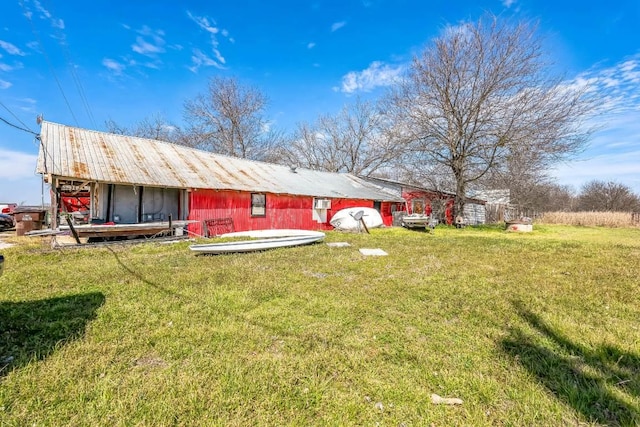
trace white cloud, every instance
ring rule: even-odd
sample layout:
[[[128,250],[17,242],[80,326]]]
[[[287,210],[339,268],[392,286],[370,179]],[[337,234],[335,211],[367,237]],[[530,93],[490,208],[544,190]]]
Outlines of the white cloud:
[[[26,44],[26,46],[33,50],[39,51],[40,50],[40,46],[38,42],[36,41],[31,41]]]
[[[404,70],[404,66],[391,66],[375,60],[367,69],[358,72],[354,71],[347,73],[342,79],[342,85],[338,90],[347,93],[353,93],[359,91],[370,91],[378,87],[389,86],[397,82],[400,78]]]
[[[12,83],[8,82],[9,81],[1,80],[0,78],[0,90],[8,89],[8,88],[12,86]]]
[[[23,112],[32,114],[37,112],[36,111],[37,102],[35,99],[31,98],[24,98],[16,100],[19,101],[17,102],[24,104],[18,107]]]
[[[42,19],[49,20],[52,27],[61,30],[65,28],[64,20],[55,18],[50,12],[50,11],[43,7],[39,0],[34,0],[34,4],[37,11],[40,12],[40,18]],[[32,16],[30,12],[29,13],[28,19]]]
[[[43,199],[43,193],[45,202],[48,201],[49,188],[48,184],[43,186],[41,176],[35,173],[37,159],[37,155],[0,148],[0,191],[3,201],[29,205],[36,205],[41,203]]]
[[[7,150],[0,147],[0,179],[4,180],[17,181],[26,178],[30,178],[34,176],[37,159],[37,155],[22,152]]]
[[[158,70],[161,68],[162,62],[159,61],[151,62],[148,61],[141,64],[141,65],[147,68]]]
[[[122,73],[126,67],[125,65],[119,62],[112,59],[106,58],[104,58],[102,62],[103,66],[105,66],[105,67],[116,75],[121,75]]]
[[[503,0],[502,3],[504,7],[509,8],[514,4],[516,3],[516,0]]]
[[[224,64],[226,63],[226,61],[225,59],[217,49],[213,49],[214,54],[219,63]]]
[[[51,19],[52,16],[50,12],[44,8],[38,0],[34,0],[34,6],[35,4],[37,10],[41,13],[43,18]]]
[[[334,32],[344,27],[347,23],[346,21],[342,21],[334,23],[333,23],[331,27],[331,32]]]
[[[161,46],[155,45],[146,41],[140,35],[136,39],[136,43],[132,45],[132,50],[137,53],[144,55],[159,53],[163,52],[165,50]]]
[[[187,14],[190,19],[196,23],[199,27],[205,31],[215,35],[219,33],[220,29],[215,26],[216,22],[212,20],[210,21],[208,17],[202,17],[196,16],[192,14],[188,10]]]
[[[640,53],[626,59],[622,62],[609,67],[595,67],[577,76],[567,84],[580,87],[584,86],[588,88],[589,92],[597,97],[599,105],[600,112],[610,114],[615,113],[619,113],[631,110],[640,111]]]
[[[550,173],[555,177],[563,184],[569,184],[579,189],[584,184],[592,180],[620,182],[631,187],[635,193],[640,194],[640,151],[628,151],[609,154],[603,154],[591,157],[578,159],[569,163],[559,165]]]
[[[4,49],[6,52],[12,55],[23,56],[27,55],[23,52],[17,47],[11,43],[1,40],[0,41],[0,48]]]
[[[596,97],[598,104],[598,114],[590,123],[598,126],[590,141],[586,150],[573,162],[559,165],[552,173],[561,183],[574,185],[578,188],[585,183],[592,180],[613,181],[629,185],[636,193],[640,194],[640,151],[637,146],[640,139],[640,65],[640,53],[608,67],[597,66],[566,82],[567,86],[586,88],[591,96]]]
[[[65,28],[65,25],[63,20],[61,19],[54,19],[56,20],[52,20],[52,26],[61,30]]]
[[[163,30],[154,30],[146,26],[137,31],[140,35],[136,37],[136,43],[132,45],[132,50],[137,53],[147,56],[153,56],[159,53],[165,52],[164,45],[165,45],[164,34]],[[146,40],[150,38],[150,41]]]
[[[307,48],[310,49],[314,48],[316,45],[317,44],[313,42],[309,42],[311,43],[308,43]]]
[[[202,66],[213,66],[219,68],[224,68],[223,65],[227,63],[219,48],[220,43],[217,36],[225,37],[229,42],[233,43],[234,39],[229,37],[229,32],[225,29],[220,29],[214,20],[205,16],[197,16],[188,11],[187,12],[188,16],[199,28],[207,33],[210,37],[211,48],[213,56],[213,58],[210,57],[201,50],[196,48],[192,50],[193,54],[191,58],[192,60],[192,65],[188,69],[195,73]]]
[[[223,69],[224,59],[219,54],[219,52],[216,52],[218,57],[223,60],[220,62],[216,61],[216,60],[209,57],[200,50],[198,49],[193,49],[192,61],[192,66],[187,68],[192,72],[196,73],[201,66],[213,66],[217,68]]]

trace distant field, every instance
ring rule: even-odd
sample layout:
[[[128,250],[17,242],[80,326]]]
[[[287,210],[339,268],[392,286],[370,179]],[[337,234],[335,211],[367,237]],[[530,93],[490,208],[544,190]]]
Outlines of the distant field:
[[[6,259],[4,275],[0,277],[0,426],[117,426],[362,425],[373,426],[538,425],[639,425],[640,415],[640,228],[569,227],[535,224],[533,233],[508,233],[499,227],[436,228],[432,233],[394,228],[373,230],[371,235],[328,232],[326,242],[349,242],[351,247],[333,248],[324,244],[224,256],[195,256],[187,250],[189,243],[124,245],[55,250],[38,241],[12,237],[17,246],[1,250]],[[362,257],[358,248],[382,248],[389,256]],[[461,405],[433,404],[432,395],[463,400]]]
[[[538,220],[540,223],[549,224],[584,226],[624,227],[640,227],[640,212],[635,213],[625,212],[547,212]]]

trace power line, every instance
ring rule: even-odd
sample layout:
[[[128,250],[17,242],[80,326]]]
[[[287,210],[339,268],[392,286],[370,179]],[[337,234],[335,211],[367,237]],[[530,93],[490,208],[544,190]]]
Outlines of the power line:
[[[16,125],[12,123],[1,117],[0,116],[0,121],[4,122],[5,123],[10,126],[22,131],[38,136],[39,134],[28,129],[23,128]]]
[[[13,111],[8,108],[2,101],[0,101],[0,105],[4,108],[21,124],[32,132],[28,125],[25,124],[17,115],[13,113]]]
[[[57,37],[55,37],[58,41],[65,58],[70,73],[74,81],[76,88],[77,89],[85,110],[94,127],[97,128],[97,126],[87,98],[86,93],[79,77],[71,57],[71,53],[66,40],[66,36],[62,30],[61,27],[54,25],[57,31]],[[49,4],[46,9],[51,10]]]
[[[49,67],[50,71],[54,78],[65,102],[75,122],[78,127],[80,126],[78,121],[66,95],[58,78],[54,70],[54,68],[48,55],[47,54],[38,32],[36,31],[35,26],[31,17],[31,12],[27,10],[24,4],[24,0],[20,0],[20,4],[22,7],[25,16],[29,22],[31,27],[32,32],[42,50],[43,55],[45,58]]]

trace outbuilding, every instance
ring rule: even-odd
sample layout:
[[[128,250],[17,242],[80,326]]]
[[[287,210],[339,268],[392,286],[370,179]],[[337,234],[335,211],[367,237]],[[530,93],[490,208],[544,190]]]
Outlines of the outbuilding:
[[[343,208],[359,206],[376,208],[380,211],[387,226],[392,224],[392,206],[403,205],[402,197],[351,174],[325,172],[230,157],[161,141],[102,132],[42,121],[37,169],[51,186],[53,212],[66,213],[76,220],[96,225],[141,224],[186,221],[190,232],[199,235],[216,235],[224,232],[279,228],[318,229],[331,229],[329,222],[333,214]],[[58,225],[58,215],[52,215],[52,228]]]
[[[387,213],[396,219],[393,225],[400,225],[402,216],[408,214],[419,214],[428,215],[439,221],[450,225],[454,223],[453,210],[455,198],[455,194],[447,191],[437,190],[387,179],[368,177],[363,179],[383,190],[391,193],[404,200],[404,205],[388,204],[392,211]],[[467,197],[464,209],[463,223],[473,225],[485,223],[484,206],[485,202],[477,198]]]

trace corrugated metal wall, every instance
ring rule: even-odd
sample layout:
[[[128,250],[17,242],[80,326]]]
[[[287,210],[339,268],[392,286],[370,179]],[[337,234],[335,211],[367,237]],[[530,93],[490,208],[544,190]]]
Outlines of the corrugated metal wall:
[[[485,206],[480,204],[472,203],[466,203],[464,207],[464,216],[465,222],[469,225],[477,225],[485,223]]]
[[[370,200],[344,199],[331,199],[331,208],[327,213],[327,223],[320,223],[313,219],[313,197],[266,194],[266,215],[261,217],[251,217],[251,192],[229,191],[199,190],[190,193],[190,213],[188,219],[198,221],[189,226],[190,232],[200,235],[206,235],[205,222],[219,224],[224,231],[240,231],[266,229],[290,229],[327,230],[333,229],[329,222],[334,214],[341,209],[352,207],[374,207],[374,202]],[[391,215],[382,215],[386,225],[391,225]],[[382,203],[382,211],[390,211],[387,203]]]

